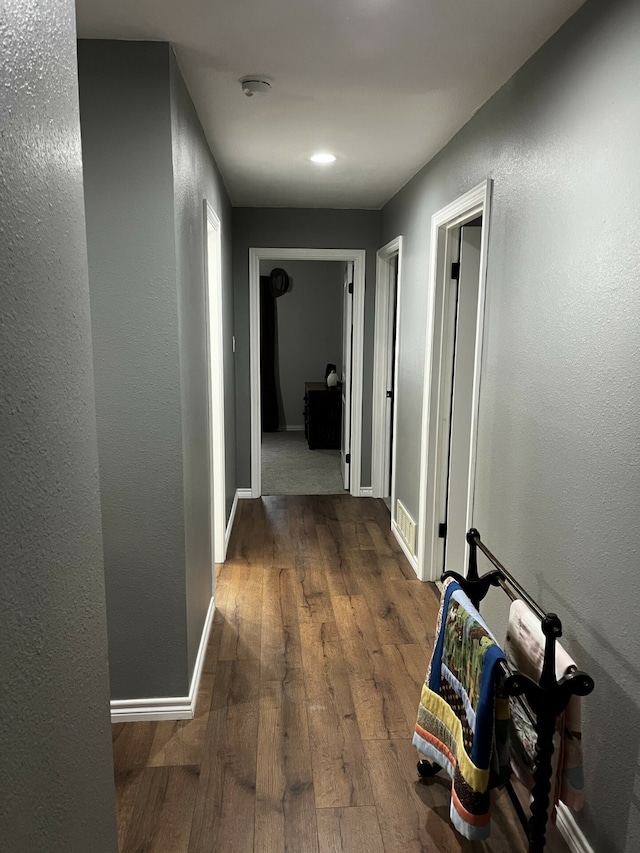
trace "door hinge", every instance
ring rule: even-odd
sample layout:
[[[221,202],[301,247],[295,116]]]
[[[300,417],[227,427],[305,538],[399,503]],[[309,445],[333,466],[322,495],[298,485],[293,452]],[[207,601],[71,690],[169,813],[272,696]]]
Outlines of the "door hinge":
[[[350,464],[350,453],[347,453],[345,456],[345,462],[346,464]]]
[[[448,523],[444,522],[439,524],[438,531],[438,538],[445,539],[447,534],[447,524]]]
[[[452,262],[451,267],[451,279],[455,280],[459,280],[460,270],[460,262]]]
[[[348,292],[349,294],[353,294],[354,290],[354,284],[352,281],[348,286]]]
[[[387,398],[392,399],[393,399],[393,390],[387,390],[386,395]]]

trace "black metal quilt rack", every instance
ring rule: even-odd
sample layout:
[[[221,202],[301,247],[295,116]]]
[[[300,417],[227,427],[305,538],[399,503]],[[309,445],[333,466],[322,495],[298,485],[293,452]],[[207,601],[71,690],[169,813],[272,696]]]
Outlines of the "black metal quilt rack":
[[[529,853],[541,853],[545,846],[550,802],[550,790],[552,770],[553,740],[557,717],[564,710],[572,695],[587,696],[594,688],[594,681],[589,675],[576,669],[559,680],[556,679],[555,663],[556,641],[562,634],[562,624],[556,613],[546,613],[485,546],[478,531],[472,527],[465,536],[470,548],[467,577],[451,571],[443,573],[442,578],[453,577],[477,608],[492,586],[501,587],[512,600],[521,598],[540,619],[542,631],[546,639],[542,672],[538,683],[519,671],[513,671],[504,661],[500,662],[504,678],[501,685],[502,695],[517,698],[537,733],[537,739],[530,816],[526,814],[510,781],[497,780],[493,787],[504,785],[527,836]],[[424,778],[434,776],[441,767],[424,759],[418,762],[418,774]],[[482,576],[478,576],[477,555],[479,548],[495,568]]]

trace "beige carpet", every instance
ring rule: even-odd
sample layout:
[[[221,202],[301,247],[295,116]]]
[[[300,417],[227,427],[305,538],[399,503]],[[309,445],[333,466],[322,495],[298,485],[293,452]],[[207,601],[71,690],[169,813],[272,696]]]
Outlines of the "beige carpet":
[[[337,494],[344,493],[340,467],[340,450],[309,450],[303,431],[262,433],[262,495],[292,495]]]

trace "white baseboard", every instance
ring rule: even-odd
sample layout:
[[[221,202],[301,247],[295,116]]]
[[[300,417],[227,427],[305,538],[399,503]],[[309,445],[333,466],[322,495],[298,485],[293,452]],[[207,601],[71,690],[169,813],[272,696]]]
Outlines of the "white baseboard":
[[[556,825],[560,833],[573,853],[594,853],[593,849],[578,826],[572,813],[564,803],[560,801],[557,806],[556,813]]]
[[[192,717],[195,713],[195,707],[207,649],[211,628],[213,622],[215,611],[215,601],[213,596],[210,600],[202,631],[201,638],[192,677],[189,694],[190,703],[192,707]]]
[[[239,488],[236,492],[237,497],[239,500],[248,499],[252,499],[252,492],[251,488]]]
[[[300,425],[290,425],[279,427],[279,431],[286,432],[293,431],[297,432],[305,430],[304,424]]]
[[[373,497],[373,491],[372,487],[362,487],[361,485],[359,493],[360,497]]]
[[[188,720],[193,718],[194,712],[188,696],[184,697],[120,700],[111,700],[111,723],[174,720]]]
[[[391,524],[391,529],[392,533],[398,542],[406,557],[417,576],[418,576],[418,566],[417,557],[410,552],[406,544],[400,535],[395,519],[392,519]]]
[[[238,490],[236,490],[228,522],[226,527],[225,538],[225,560],[227,552],[235,518],[239,496]]]
[[[195,663],[188,697],[163,697],[144,699],[111,700],[111,723],[139,721],[186,720],[194,718],[196,703],[210,632],[215,610],[214,597],[210,601],[202,632],[201,639]]]

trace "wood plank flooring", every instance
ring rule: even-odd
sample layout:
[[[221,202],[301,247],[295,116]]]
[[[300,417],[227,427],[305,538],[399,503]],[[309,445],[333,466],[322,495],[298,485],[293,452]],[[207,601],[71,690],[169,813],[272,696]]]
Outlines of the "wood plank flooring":
[[[226,563],[218,568],[215,616],[193,721],[114,724],[113,738],[120,849],[123,853],[279,853],[406,853],[410,851],[492,851],[496,853],[524,853],[527,847],[506,795],[496,792],[490,840],[471,844],[456,833],[449,821],[450,783],[444,776],[426,783],[418,780],[412,737],[420,691],[432,646],[438,603],[436,588],[418,581],[389,530],[389,514],[382,501],[344,496],[267,497],[240,503]],[[568,849],[554,828],[547,848],[554,853]]]

